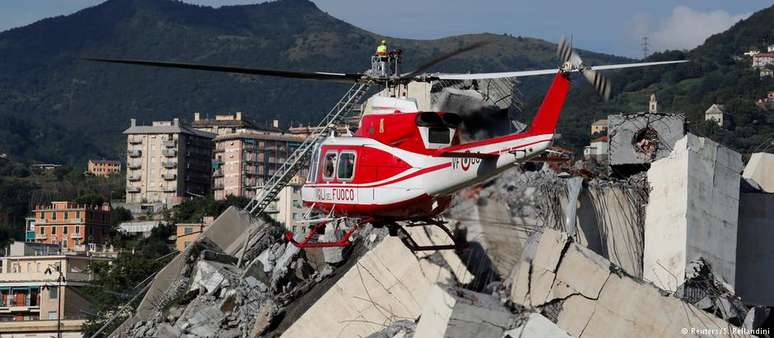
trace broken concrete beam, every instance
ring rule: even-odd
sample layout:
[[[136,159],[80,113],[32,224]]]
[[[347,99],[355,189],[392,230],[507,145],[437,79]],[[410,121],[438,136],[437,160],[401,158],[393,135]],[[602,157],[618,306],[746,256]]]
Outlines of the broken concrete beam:
[[[421,317],[417,325],[415,337],[431,337],[460,338],[466,337],[501,338],[506,330],[514,320],[514,316],[493,297],[489,295],[478,293],[463,289],[446,289],[438,285],[433,285],[425,298]]]
[[[653,163],[648,172],[648,182],[652,186],[645,218],[645,243],[643,261],[643,278],[665,290],[674,291],[684,282],[686,263],[704,257],[712,266],[715,274],[730,284],[735,285],[740,174],[742,167],[741,155],[708,139],[688,134],[676,143],[670,155]]]
[[[652,163],[650,162],[668,156],[675,143],[684,136],[685,128],[685,119],[684,114],[640,113],[633,114],[608,115],[609,160],[611,166]]]
[[[671,295],[665,295],[657,288],[622,274],[613,273],[610,262],[588,249],[572,242],[561,253],[555,270],[545,270],[532,262],[539,261],[541,255],[554,256],[554,250],[535,251],[535,257],[524,257],[514,277],[512,288],[526,291],[515,292],[520,298],[511,298],[514,303],[538,309],[558,308],[557,325],[574,337],[670,337],[682,335],[699,336],[706,332],[724,332],[735,328],[728,323]],[[523,269],[533,275],[541,270],[545,273],[557,272],[554,281],[548,292],[549,296],[540,303],[547,282],[522,276]],[[542,233],[536,233],[529,242],[539,243],[544,236],[554,241],[558,237],[554,230],[546,230]],[[524,305],[525,292],[531,303]],[[532,285],[536,281],[544,285]],[[553,262],[553,258],[542,260]]]
[[[742,177],[755,187],[767,193],[774,193],[774,154],[766,153],[754,153],[751,157],[744,169]]]
[[[281,337],[308,337],[312,332],[317,337],[343,337],[366,336],[381,330],[386,325],[399,319],[419,317],[426,294],[431,284],[423,273],[419,262],[412,252],[406,248],[400,240],[394,237],[388,237],[361,257],[355,265],[349,270],[321,297],[283,333]]]
[[[529,313],[523,323],[516,328],[508,330],[504,332],[503,338],[539,337],[550,338],[567,338],[571,337],[569,334],[547,318],[538,313]]]

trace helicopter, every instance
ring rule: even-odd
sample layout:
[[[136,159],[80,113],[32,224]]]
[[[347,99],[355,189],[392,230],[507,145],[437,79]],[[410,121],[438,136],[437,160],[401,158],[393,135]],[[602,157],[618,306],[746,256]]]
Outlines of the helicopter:
[[[88,58],[92,61],[270,76],[340,82],[382,84],[387,90],[370,98],[371,109],[362,114],[356,132],[345,135],[326,135],[309,148],[308,176],[300,189],[304,205],[327,216],[303,221],[310,224],[307,234],[300,240],[289,230],[286,239],[298,248],[345,247],[353,243],[350,236],[367,222],[376,227],[387,227],[391,236],[398,236],[412,251],[455,249],[460,246],[440,215],[450,207],[453,195],[460,190],[490,180],[506,170],[542,154],[552,146],[557,136],[556,129],[571,83],[571,73],[580,73],[606,101],[611,95],[611,82],[598,71],[603,70],[664,65],[688,62],[681,60],[591,66],[584,64],[567,39],[562,38],[556,49],[561,63],[557,68],[549,69],[473,74],[425,73],[427,69],[452,57],[482,47],[487,43],[473,44],[432,60],[409,73],[400,73],[401,51],[397,50],[371,57],[371,68],[361,73],[306,72],[130,59]],[[462,118],[453,112],[420,111],[416,99],[400,95],[400,88],[413,81],[500,79],[553,74],[553,79],[538,111],[527,129],[502,136],[467,142],[463,142],[461,136]],[[450,239],[450,244],[418,245],[405,228],[426,225],[438,226]],[[354,220],[353,224],[334,241],[320,241],[319,236],[329,224],[343,219]]]

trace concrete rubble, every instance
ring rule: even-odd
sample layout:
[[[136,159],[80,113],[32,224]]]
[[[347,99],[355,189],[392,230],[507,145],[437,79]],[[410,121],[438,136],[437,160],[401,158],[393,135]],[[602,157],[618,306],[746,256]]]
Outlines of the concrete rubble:
[[[547,229],[540,233],[536,233],[530,240],[529,248],[512,276],[514,283],[511,293],[513,303],[532,311],[543,313],[559,327],[575,337],[620,337],[629,336],[670,337],[681,335],[683,328],[718,330],[728,328],[730,324],[650,285],[631,277],[602,257],[588,249],[569,240],[565,234],[554,230]]]
[[[521,168],[507,171],[498,179],[461,192],[445,216],[450,229],[466,246],[457,250],[410,252],[397,237],[388,237],[386,229],[367,225],[353,237],[353,245],[346,249],[298,249],[282,240],[283,228],[255,220],[232,207],[208,231],[159,273],[135,316],[112,335],[139,337],[359,337],[382,338],[405,337],[634,337],[713,336],[725,332],[735,336],[770,335],[774,289],[770,244],[774,239],[774,195],[765,189],[774,164],[761,155],[742,172],[742,156],[716,143],[684,132],[681,117],[665,116],[660,120],[647,117],[645,129],[655,128],[661,146],[652,149],[647,142],[638,145],[654,151],[643,169],[620,177],[558,174],[549,169]],[[449,244],[446,234],[433,226],[406,228],[418,245]],[[617,122],[619,137],[645,117],[636,116]],[[248,228],[254,235],[246,248],[243,268],[235,266]],[[336,240],[338,233],[327,228],[323,240]]]
[[[311,331],[318,337],[353,337],[374,335],[395,322],[406,319],[415,320],[422,312],[422,306],[426,301],[426,296],[431,287],[436,283],[446,284],[457,283],[442,256],[438,253],[422,254],[420,258],[405,247],[401,241],[394,237],[388,237],[366,253],[323,295],[299,318],[283,333],[281,337],[307,337]]]

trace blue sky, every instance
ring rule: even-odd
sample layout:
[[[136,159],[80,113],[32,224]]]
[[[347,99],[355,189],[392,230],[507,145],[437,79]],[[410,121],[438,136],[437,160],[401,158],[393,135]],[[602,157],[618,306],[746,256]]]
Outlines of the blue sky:
[[[723,31],[739,20],[756,11],[772,5],[771,0],[686,0],[682,1],[666,0],[633,1],[609,0],[570,1],[486,0],[396,0],[386,1],[364,0],[315,0],[316,4],[323,10],[334,16],[370,31],[395,37],[429,39],[465,33],[491,32],[543,38],[555,42],[560,36],[572,34],[576,47],[631,57],[641,57],[641,37],[649,36],[651,50],[694,48],[712,34]],[[0,5],[0,31],[29,24],[42,18],[72,13],[103,0],[1,0]],[[187,2],[212,6],[232,5],[261,2],[253,0],[183,0]]]

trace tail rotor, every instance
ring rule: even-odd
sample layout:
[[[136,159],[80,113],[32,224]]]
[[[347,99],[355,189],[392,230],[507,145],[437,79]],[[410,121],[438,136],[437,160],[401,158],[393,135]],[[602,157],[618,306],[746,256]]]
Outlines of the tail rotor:
[[[584,64],[581,58],[572,47],[571,42],[563,36],[557,47],[557,55],[562,62],[564,68],[568,71],[572,71],[576,70],[580,72],[589,83],[594,87],[598,94],[602,97],[604,101],[608,101],[611,94],[612,85],[610,80],[591,67]]]

